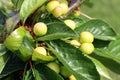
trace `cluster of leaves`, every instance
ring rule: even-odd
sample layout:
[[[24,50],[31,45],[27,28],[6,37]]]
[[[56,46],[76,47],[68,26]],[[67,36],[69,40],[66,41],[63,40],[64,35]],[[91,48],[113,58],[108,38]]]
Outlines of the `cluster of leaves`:
[[[48,62],[49,61],[42,63],[44,62],[39,62],[39,60],[36,62],[32,62],[30,58],[34,48],[36,44],[40,44],[42,42],[46,43],[48,50],[49,50],[56,56],[56,60],[58,61],[67,68],[70,72],[72,74],[76,77],[77,80],[100,80],[100,76],[102,76],[110,80],[112,80],[112,79],[107,70],[107,68],[114,72],[118,74],[120,74],[120,44],[120,36],[116,34],[113,30],[108,24],[101,20],[96,19],[92,20],[84,21],[81,17],[75,18],[71,16],[66,17],[75,21],[77,25],[76,29],[74,31],[67,27],[66,26],[63,22],[64,19],[55,18],[46,12],[42,13],[40,10],[42,5],[47,3],[50,0],[13,0],[5,2],[2,0],[0,3],[0,56],[0,79],[6,80],[9,79],[15,80],[19,78],[19,79],[28,80],[64,80],[62,76],[59,74],[50,69],[44,64]],[[94,42],[95,50],[92,55],[85,55],[77,48],[73,46],[66,41],[69,39],[75,39],[79,37],[79,34],[83,31],[87,31],[91,32],[94,36],[95,38]],[[47,34],[43,36],[37,37],[35,37],[32,31],[32,28],[36,21],[37,22],[41,22],[39,21],[46,23],[48,28]],[[5,42],[4,42],[9,35],[10,39]],[[3,44],[6,44],[10,46],[10,48],[5,48],[7,47]],[[1,4],[6,4],[2,7]],[[10,9],[9,8],[8,10],[8,5],[13,7],[9,7]],[[21,56],[22,58],[23,60],[21,60]],[[29,55],[29,58],[25,58],[28,57]],[[28,55],[23,55],[26,54]]]

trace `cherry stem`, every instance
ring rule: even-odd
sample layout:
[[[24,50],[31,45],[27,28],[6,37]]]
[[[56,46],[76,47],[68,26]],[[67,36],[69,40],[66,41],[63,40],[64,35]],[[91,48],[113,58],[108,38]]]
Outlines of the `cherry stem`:
[[[91,20],[94,19],[96,18],[93,18],[82,12],[80,12],[81,15]]]

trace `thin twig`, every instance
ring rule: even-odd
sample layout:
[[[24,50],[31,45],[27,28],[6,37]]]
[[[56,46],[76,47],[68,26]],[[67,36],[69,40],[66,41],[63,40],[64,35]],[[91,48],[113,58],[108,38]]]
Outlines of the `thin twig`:
[[[61,18],[66,18],[72,11],[73,10],[83,2],[86,0],[71,0],[69,3],[69,9],[68,13],[60,17]]]
[[[82,12],[80,12],[81,15],[91,20],[94,19],[96,18],[93,18]]]

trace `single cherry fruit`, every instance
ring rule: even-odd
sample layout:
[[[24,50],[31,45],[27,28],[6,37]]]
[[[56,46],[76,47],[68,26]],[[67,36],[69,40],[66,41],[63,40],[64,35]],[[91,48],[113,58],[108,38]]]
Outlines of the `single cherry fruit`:
[[[61,72],[60,71],[60,68],[58,64],[55,62],[51,62],[47,64],[48,67],[53,70],[57,73]]]
[[[59,1],[53,0],[49,2],[48,3],[46,7],[47,11],[50,13],[52,13],[56,6],[57,7],[59,5]]]
[[[72,12],[73,16],[75,17],[79,17],[80,15],[80,10],[76,10]]]
[[[61,16],[62,14],[62,8],[59,6],[58,6],[54,9],[53,14],[56,18]]]
[[[79,37],[80,39],[80,43],[92,43],[94,41],[94,37],[93,34],[87,31],[83,32],[81,32]]]
[[[63,15],[67,13],[68,11],[68,5],[64,3],[60,3],[60,5],[59,5],[62,9],[62,13]]]
[[[77,40],[72,40],[71,39],[70,44],[75,46],[78,47],[81,45],[79,41]]]
[[[60,70],[61,75],[65,77],[66,78],[68,78],[71,74],[67,69],[66,67],[62,66],[61,65]]]
[[[45,48],[43,47],[37,47],[33,50],[36,52],[43,55],[47,56],[47,53]]]
[[[47,32],[47,28],[46,24],[42,22],[39,22],[35,24],[33,28],[33,32],[34,32],[36,36],[41,36],[46,34]]]
[[[80,46],[80,50],[84,53],[87,54],[91,54],[94,50],[94,45],[91,43],[84,43]]]
[[[71,20],[67,19],[69,20],[64,20],[64,23],[73,30],[76,28],[76,23],[72,20]]]
[[[69,80],[77,80],[74,75],[70,75],[69,78]]]

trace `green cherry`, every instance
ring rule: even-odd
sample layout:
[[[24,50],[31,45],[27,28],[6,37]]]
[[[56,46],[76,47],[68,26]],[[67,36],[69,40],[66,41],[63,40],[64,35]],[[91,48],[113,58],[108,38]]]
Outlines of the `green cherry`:
[[[43,47],[37,47],[33,50],[36,52],[43,55],[47,56],[47,53],[45,48]]]
[[[60,68],[60,74],[66,78],[68,78],[71,74],[67,69],[66,67],[62,66]]]
[[[60,69],[59,65],[55,62],[49,62],[47,65],[48,67],[57,73],[61,72],[60,71]]]
[[[69,78],[69,80],[77,80],[74,75],[70,75]]]
[[[63,15],[67,13],[68,11],[68,5],[64,3],[60,3],[60,5],[59,5],[62,9],[62,13]]]
[[[80,41],[80,43],[92,43],[94,41],[94,37],[93,34],[87,31],[83,32],[81,32],[79,37]]]
[[[72,12],[73,16],[77,18],[78,17],[80,16],[80,10],[76,10]]]
[[[50,13],[52,13],[56,6],[57,7],[59,5],[59,1],[53,0],[49,2],[48,3],[46,7],[47,11]]]
[[[91,54],[94,50],[94,45],[91,43],[85,43],[81,44],[80,48],[81,52],[83,52],[85,54]]]
[[[79,41],[77,40],[72,40],[71,39],[70,44],[75,46],[78,47],[81,45]]]
[[[46,34],[47,32],[47,28],[46,24],[42,22],[39,22],[35,24],[33,28],[33,32],[34,32],[36,36],[41,36]]]

